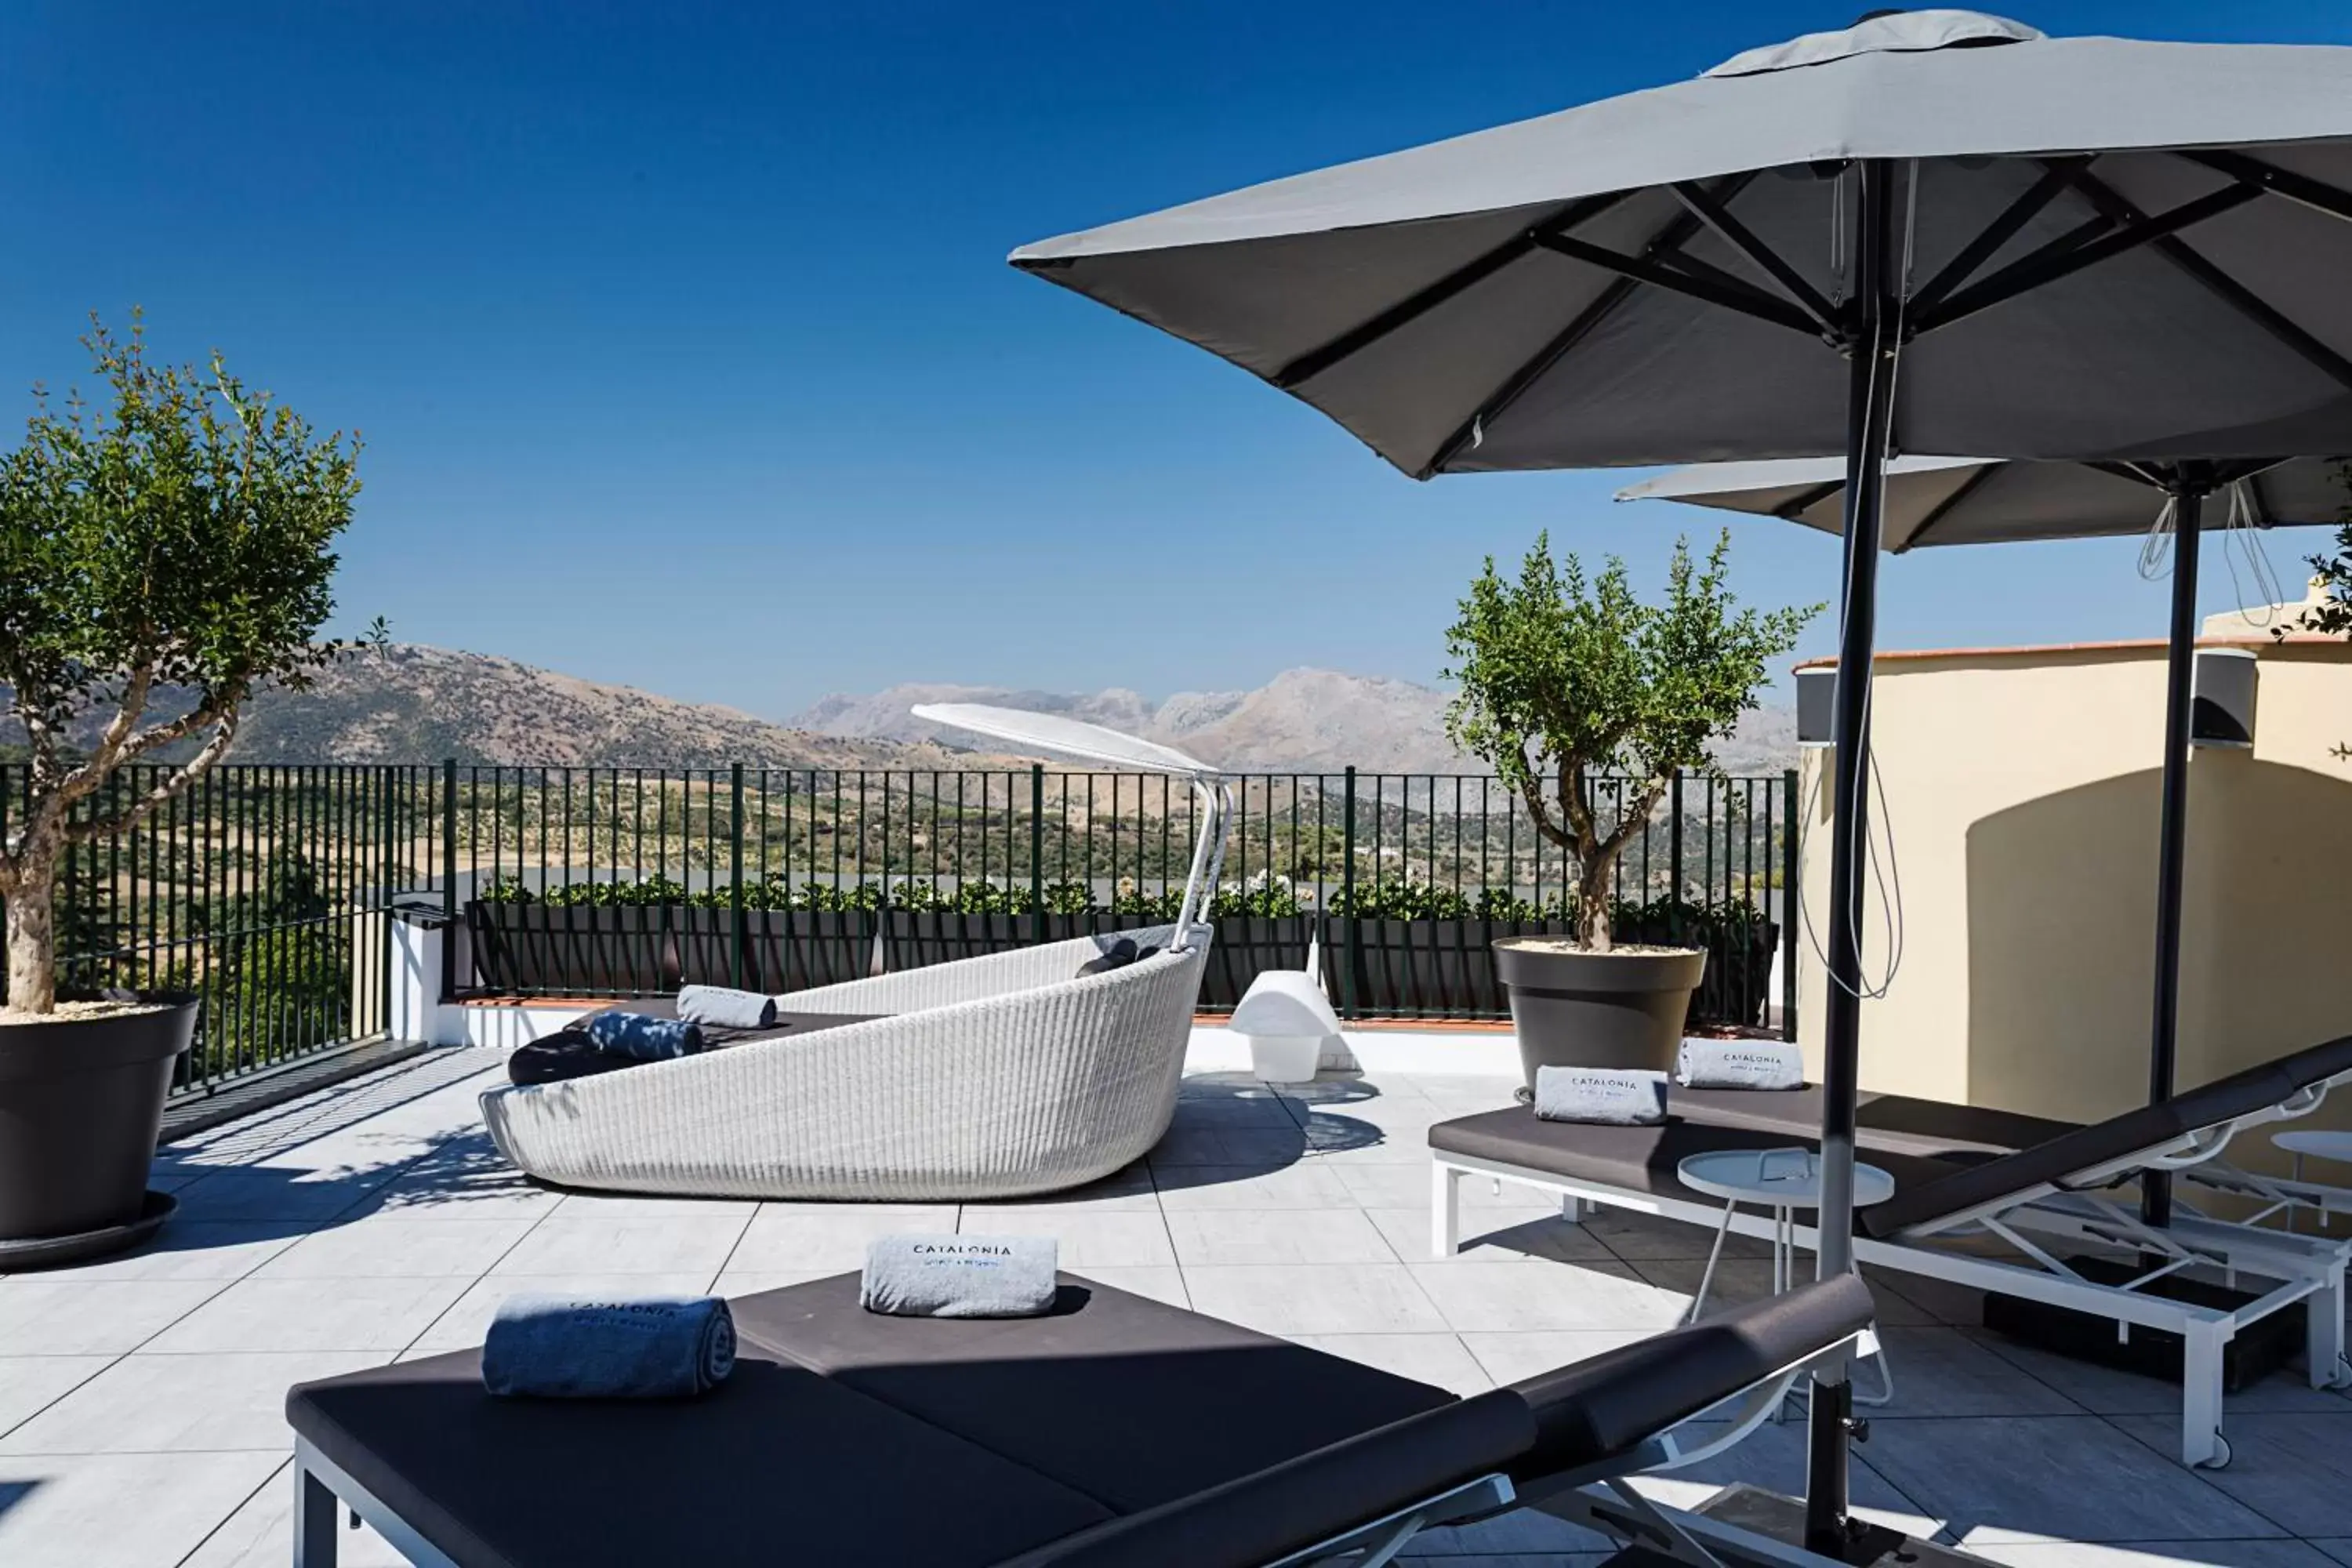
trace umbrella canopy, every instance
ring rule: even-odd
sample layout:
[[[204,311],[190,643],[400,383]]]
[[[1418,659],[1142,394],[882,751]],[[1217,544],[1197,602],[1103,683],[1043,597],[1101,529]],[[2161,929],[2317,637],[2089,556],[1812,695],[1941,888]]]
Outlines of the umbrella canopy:
[[[1858,163],[1896,160],[1904,368],[1892,423],[1903,449],[2029,458],[2265,458],[2341,449],[2352,406],[2352,49],[2050,37],[2013,22],[1954,10],[1891,15],[1732,58],[1697,79],[1359,163],[1318,171],[1022,247],[1013,263],[1208,349],[1323,410],[1407,474],[1817,456],[1848,450],[1846,374],[1821,341],[1854,335]]]
[[[2076,464],[1927,456],[1891,458],[1885,465],[1882,549],[1897,554],[1914,548],[2141,534],[2150,531],[2163,505],[2161,477]],[[1832,534],[1843,531],[1845,510],[1843,459],[1783,459],[1688,466],[1619,490],[1618,500],[1661,500],[1787,520]],[[2350,499],[2338,459],[2305,458],[2269,468],[2241,481],[2247,512],[2257,527],[2336,524]],[[2200,513],[2207,531],[2228,525],[2231,509],[2218,495]]]
[[[1171,748],[1101,726],[1063,716],[984,704],[915,704],[910,710],[916,718],[982,734],[1022,746],[1119,767],[1207,781],[1221,779],[1223,771]]]
[[[1199,804],[1199,830],[1175,923],[1171,951],[1185,951],[1200,937],[1198,927],[1218,884],[1234,794],[1223,771],[1174,749],[1101,726],[1063,716],[984,704],[916,704],[910,710],[916,717],[1034,749],[1109,765],[1182,777],[1188,781]],[[1042,814],[1042,792],[1032,807]]]

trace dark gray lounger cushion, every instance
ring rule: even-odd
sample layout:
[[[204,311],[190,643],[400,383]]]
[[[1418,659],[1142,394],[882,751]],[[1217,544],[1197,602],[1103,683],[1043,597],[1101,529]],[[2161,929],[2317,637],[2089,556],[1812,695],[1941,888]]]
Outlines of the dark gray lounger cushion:
[[[1524,1107],[1514,1107],[1433,1124],[1427,1136],[1433,1149],[1657,1196],[1708,1204],[1721,1201],[1684,1187],[1675,1175],[1677,1165],[1688,1155],[1726,1150],[1785,1148],[1814,1142],[1786,1133],[1706,1124],[1674,1116],[1660,1126],[1622,1127],[1544,1121]],[[1898,1186],[1935,1182],[1959,1168],[1956,1163],[1873,1150],[1866,1160],[1893,1174]]]
[[[1876,1314],[1870,1290],[1859,1276],[1848,1275],[1749,1303],[1685,1329],[1638,1342],[1511,1385],[1528,1405],[1538,1427],[1538,1444],[1512,1472],[1522,1478],[1572,1471],[1630,1449],[1654,1435],[1867,1327]]]
[[[1041,1318],[992,1321],[892,1319],[859,1310],[857,1275],[845,1275],[747,1298],[733,1305],[743,1340],[793,1359],[858,1392],[1021,1463],[1124,1514],[1183,1497],[1415,1414],[1454,1403],[1449,1393],[1168,1305],[1066,1275],[1055,1312]]]
[[[1020,1568],[1168,1568],[1171,1564],[1256,1564],[1280,1558],[1484,1475],[1509,1470],[1532,1449],[1538,1436],[1528,1407],[1519,1395],[1500,1390],[1444,1405],[1215,1487],[1087,1531],[1016,1560]],[[1266,1391],[1268,1402],[1289,1396]]]
[[[782,1563],[979,1568],[1108,1518],[1110,1510],[1071,1489],[746,1343],[730,1380],[705,1397],[677,1402],[498,1400],[485,1394],[474,1350],[295,1386],[286,1405],[294,1429],[463,1568],[599,1568],[677,1563],[706,1568],[772,1568]]]
[[[1654,1433],[1864,1325],[1873,1309],[1859,1279],[1832,1280],[1466,1402],[1438,1390],[1098,1286],[1063,1316],[992,1323],[872,1317],[856,1307],[854,1275],[735,1301],[745,1348],[733,1379],[705,1398],[683,1402],[495,1401],[480,1392],[478,1352],[467,1352],[297,1386],[287,1400],[294,1429],[464,1568],[594,1568],[625,1563],[900,1564],[971,1568],[1001,1563],[1084,1568],[1249,1564],[1281,1556],[1495,1470],[1534,1481],[1628,1450]],[[1043,1471],[1103,1477],[1089,1446],[1116,1445],[1119,1462],[1224,1476],[1195,1490],[1119,1482],[1129,1495],[1169,1491],[1158,1503],[1114,1511]],[[967,1440],[950,1424],[1016,1447],[1011,1457]]]
[[[1929,1157],[2000,1155],[2028,1148],[2076,1130],[2079,1124],[1988,1108],[1964,1106],[1911,1097],[1864,1092],[1857,1107],[1857,1143],[1867,1157],[1880,1152]],[[1822,1119],[1822,1091],[1817,1084],[1784,1091],[1690,1089],[1676,1085],[1669,1100],[1674,1112],[1699,1123],[1779,1132],[1805,1141],[1817,1140]]]
[[[2013,1194],[2047,1186],[2064,1186],[2081,1173],[2285,1100],[2302,1089],[2352,1070],[2352,1037],[2346,1037],[2252,1068],[2189,1090],[2160,1104],[2140,1107],[2006,1157],[1984,1163],[1934,1182],[1899,1190],[1892,1200],[1864,1212],[1858,1218],[1868,1233],[1884,1238],[1919,1225],[1966,1214]]]

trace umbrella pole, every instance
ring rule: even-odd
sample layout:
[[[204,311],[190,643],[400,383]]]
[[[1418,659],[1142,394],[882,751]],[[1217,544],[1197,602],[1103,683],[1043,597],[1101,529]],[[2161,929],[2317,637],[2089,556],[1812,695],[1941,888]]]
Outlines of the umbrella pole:
[[[2186,830],[2195,658],[2197,584],[2204,489],[2185,484],[2177,490],[2167,679],[2167,705],[2161,791],[2154,991],[2149,1065],[2149,1104],[2169,1100],[2175,1089]],[[2169,1222],[2172,1193],[2168,1173],[2151,1171],[2141,1175],[2143,1221],[2159,1228]]]
[[[1866,859],[1869,701],[1883,509],[1884,461],[1890,429],[1898,345],[1891,291],[1894,170],[1885,160],[1862,164],[1855,246],[1857,330],[1849,352],[1848,453],[1841,626],[1834,714],[1832,852],[1829,891],[1825,1053],[1818,1267],[1820,1278],[1832,1278],[1852,1269],[1853,1177],[1862,978],[1863,875]],[[1809,1412],[1805,1543],[1808,1550],[1836,1559],[1848,1545],[1848,1445],[1853,1423],[1850,1371],[1841,1364],[1815,1373]]]

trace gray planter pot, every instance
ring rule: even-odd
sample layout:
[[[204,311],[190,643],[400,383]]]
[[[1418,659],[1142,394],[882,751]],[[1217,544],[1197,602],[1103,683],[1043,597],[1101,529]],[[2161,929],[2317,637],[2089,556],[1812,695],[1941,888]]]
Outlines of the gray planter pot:
[[[1707,954],[1698,950],[1601,953],[1560,949],[1557,938],[1514,937],[1493,943],[1497,974],[1507,991],[1527,1084],[1531,1090],[1538,1066],[1574,1066],[1672,1070],[1693,994],[1705,974]]]
[[[137,1226],[147,1205],[147,1181],[175,1060],[192,1043],[199,1004],[194,997],[173,997],[159,1010],[115,1016],[0,1025],[0,1247],[29,1256],[39,1248],[13,1247]]]

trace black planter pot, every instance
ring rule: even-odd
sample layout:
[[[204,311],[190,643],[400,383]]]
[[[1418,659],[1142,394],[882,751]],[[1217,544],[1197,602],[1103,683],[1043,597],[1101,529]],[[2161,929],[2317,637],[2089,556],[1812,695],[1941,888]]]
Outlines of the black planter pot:
[[[1698,950],[1594,952],[1565,949],[1557,938],[1517,937],[1496,941],[1493,947],[1497,975],[1506,989],[1528,1087],[1531,1089],[1538,1066],[1571,1066],[1669,1070],[1674,1067],[1692,996],[1705,975],[1707,954]]]
[[[147,1180],[175,1060],[192,1043],[199,1003],[194,997],[171,997],[157,1010],[110,1016],[0,1025],[0,1247],[139,1226],[147,1204]]]

